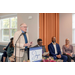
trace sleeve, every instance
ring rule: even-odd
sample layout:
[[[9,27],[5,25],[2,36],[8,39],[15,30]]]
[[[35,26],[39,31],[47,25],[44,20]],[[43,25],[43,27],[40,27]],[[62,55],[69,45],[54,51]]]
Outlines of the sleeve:
[[[65,49],[63,44],[62,50],[64,54],[66,54]]]
[[[46,52],[46,49],[44,45],[43,48],[44,52]]]
[[[7,50],[10,44],[11,43],[9,43],[6,48],[5,50]]]
[[[9,49],[10,51],[9,46],[7,50],[7,55],[9,55]]]
[[[55,56],[57,55],[53,53],[51,48],[50,45],[48,45],[49,55],[52,54],[50,55]]]
[[[14,45],[15,47],[15,43],[16,43],[16,46],[21,48],[25,48],[24,45],[25,44],[19,43],[21,44],[15,42],[18,41],[17,40],[19,36],[17,32],[14,34],[14,41],[13,39]]]
[[[45,51],[46,53],[46,49],[45,47]]]

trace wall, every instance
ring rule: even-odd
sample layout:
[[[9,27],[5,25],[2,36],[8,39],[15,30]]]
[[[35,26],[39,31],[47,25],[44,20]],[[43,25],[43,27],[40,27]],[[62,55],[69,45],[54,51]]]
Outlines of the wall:
[[[30,39],[30,41],[33,41],[33,45],[36,45],[37,44],[37,40],[39,37],[39,14],[37,13],[19,13],[21,14],[17,14],[18,18],[18,24],[19,25],[22,23],[26,23],[28,27],[28,32]],[[31,16],[32,16],[32,19],[29,20],[28,17]],[[20,27],[18,26],[18,31]]]
[[[74,52],[75,54],[75,45],[72,44],[72,13],[60,13],[59,16],[59,41],[61,49],[62,47],[65,43],[65,39],[68,38],[70,39],[70,44],[74,45],[73,46]]]
[[[20,28],[20,24],[22,23],[26,23],[28,27],[28,32],[30,40],[30,42],[33,41],[33,45],[36,45],[37,44],[37,40],[39,37],[39,13],[17,13],[17,18],[18,16],[17,23],[18,31]],[[0,13],[0,16],[9,15],[14,13]],[[1,45],[4,44],[2,45],[7,45],[7,43],[0,43]],[[32,16],[32,19],[28,19],[29,16]]]
[[[65,43],[65,39],[68,38],[70,39],[70,44],[72,44],[72,13],[60,13],[59,16],[59,41],[61,49],[62,47]]]
[[[28,25],[28,34],[29,32],[30,41],[34,41],[34,45],[37,44],[36,39],[39,38],[39,14],[37,13],[19,13],[17,14],[18,20],[18,31],[19,29],[19,25],[24,22]],[[61,49],[63,44],[64,46],[65,43],[65,39],[68,38],[70,39],[70,43],[72,44],[72,13],[59,13],[59,42]],[[12,14],[13,13],[5,13],[7,14],[3,13],[0,13],[0,16]],[[29,21],[28,16],[32,16],[33,18],[30,20]],[[75,46],[74,49],[75,50]],[[5,44],[6,46],[6,43]],[[74,51],[74,52],[75,52],[75,51]]]

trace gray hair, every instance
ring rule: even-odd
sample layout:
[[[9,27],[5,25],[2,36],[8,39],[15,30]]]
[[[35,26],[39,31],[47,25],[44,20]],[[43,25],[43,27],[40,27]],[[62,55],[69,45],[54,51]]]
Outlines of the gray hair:
[[[20,27],[24,24],[26,25],[26,23],[23,23],[19,25],[21,26]]]

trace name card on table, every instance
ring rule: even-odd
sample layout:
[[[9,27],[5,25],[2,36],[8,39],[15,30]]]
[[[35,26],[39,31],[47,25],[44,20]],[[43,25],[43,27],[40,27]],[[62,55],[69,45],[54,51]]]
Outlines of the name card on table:
[[[42,59],[42,47],[32,47],[34,48],[30,48],[29,51],[29,56],[30,62],[40,62]]]

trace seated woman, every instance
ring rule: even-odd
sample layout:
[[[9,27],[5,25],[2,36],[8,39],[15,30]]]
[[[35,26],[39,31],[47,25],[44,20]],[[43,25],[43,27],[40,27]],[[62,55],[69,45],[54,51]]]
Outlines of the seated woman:
[[[8,43],[7,47],[4,47],[3,50],[4,50],[3,54],[1,58],[1,62],[8,62],[7,57],[7,50],[10,44],[10,43],[13,39],[13,36],[10,40],[9,45]]]
[[[13,40],[11,40],[10,44],[7,50],[7,52],[8,62],[10,62],[10,58],[13,54],[14,50]]]
[[[66,39],[65,42],[65,46],[64,44],[62,48],[63,52],[63,55],[66,55],[68,58],[68,60],[66,61],[71,62],[71,59],[73,59],[75,63],[75,58],[73,48],[72,44],[71,46],[70,43],[69,39]]]

